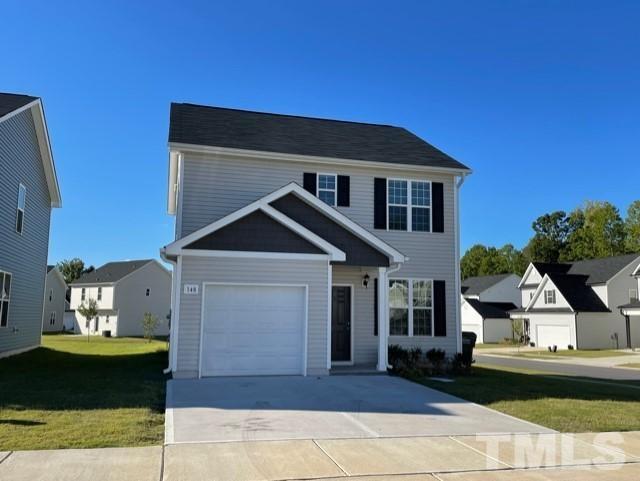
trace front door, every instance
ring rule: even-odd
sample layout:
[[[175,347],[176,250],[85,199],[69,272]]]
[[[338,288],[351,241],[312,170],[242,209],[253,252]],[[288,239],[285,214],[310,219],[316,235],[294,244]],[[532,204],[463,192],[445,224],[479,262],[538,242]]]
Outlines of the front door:
[[[351,361],[351,290],[350,286],[333,286],[332,291],[332,330],[331,334],[332,348],[331,354],[332,362],[347,362]]]

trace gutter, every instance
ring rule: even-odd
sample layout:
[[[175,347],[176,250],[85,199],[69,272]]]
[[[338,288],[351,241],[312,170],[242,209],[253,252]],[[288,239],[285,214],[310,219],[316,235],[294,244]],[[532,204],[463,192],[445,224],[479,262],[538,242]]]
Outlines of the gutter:
[[[174,338],[174,329],[175,323],[173,322],[174,318],[175,294],[175,275],[177,268],[177,261],[170,260],[166,255],[165,248],[161,248],[160,251],[160,256],[164,261],[169,263],[173,266],[172,279],[171,304],[172,309],[170,322],[171,322],[169,339],[168,366],[163,370],[163,374],[168,374],[173,371],[172,362],[172,346]]]
[[[455,278],[456,310],[456,348],[458,353],[462,352],[461,306],[460,303],[461,290],[460,253],[460,229],[459,206],[459,191],[465,180],[469,172],[462,172],[455,186],[454,198],[455,226]]]

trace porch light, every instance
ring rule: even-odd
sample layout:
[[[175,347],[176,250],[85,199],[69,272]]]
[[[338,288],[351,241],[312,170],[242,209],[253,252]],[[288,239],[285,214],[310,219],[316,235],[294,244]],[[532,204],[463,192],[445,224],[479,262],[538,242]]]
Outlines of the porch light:
[[[366,274],[365,272],[364,278],[363,276],[362,284],[365,289],[367,288],[369,283],[370,277],[367,272]]]

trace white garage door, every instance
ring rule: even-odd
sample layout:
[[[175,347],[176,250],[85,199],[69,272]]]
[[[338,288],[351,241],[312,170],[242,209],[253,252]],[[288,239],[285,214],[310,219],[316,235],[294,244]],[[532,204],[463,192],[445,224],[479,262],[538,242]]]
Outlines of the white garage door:
[[[303,374],[304,329],[306,306],[306,287],[272,286],[206,285],[204,295],[202,365],[202,376],[269,375]]]
[[[570,331],[568,326],[552,325],[537,325],[537,331],[538,347],[546,347],[555,345],[562,349],[565,349],[571,344]]]

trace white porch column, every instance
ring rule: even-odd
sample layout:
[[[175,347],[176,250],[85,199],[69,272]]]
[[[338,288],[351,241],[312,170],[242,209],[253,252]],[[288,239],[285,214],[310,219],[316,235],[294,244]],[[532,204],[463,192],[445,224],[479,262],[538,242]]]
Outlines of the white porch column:
[[[327,261],[327,336],[326,334],[327,342],[327,370],[330,371],[332,366],[331,358],[332,344],[332,338],[331,334],[332,324],[332,318],[331,320],[332,312],[332,266],[330,261]]]
[[[383,267],[380,267],[378,273],[378,341],[379,339],[377,371],[386,371],[387,369],[388,343],[388,290],[387,269]]]

